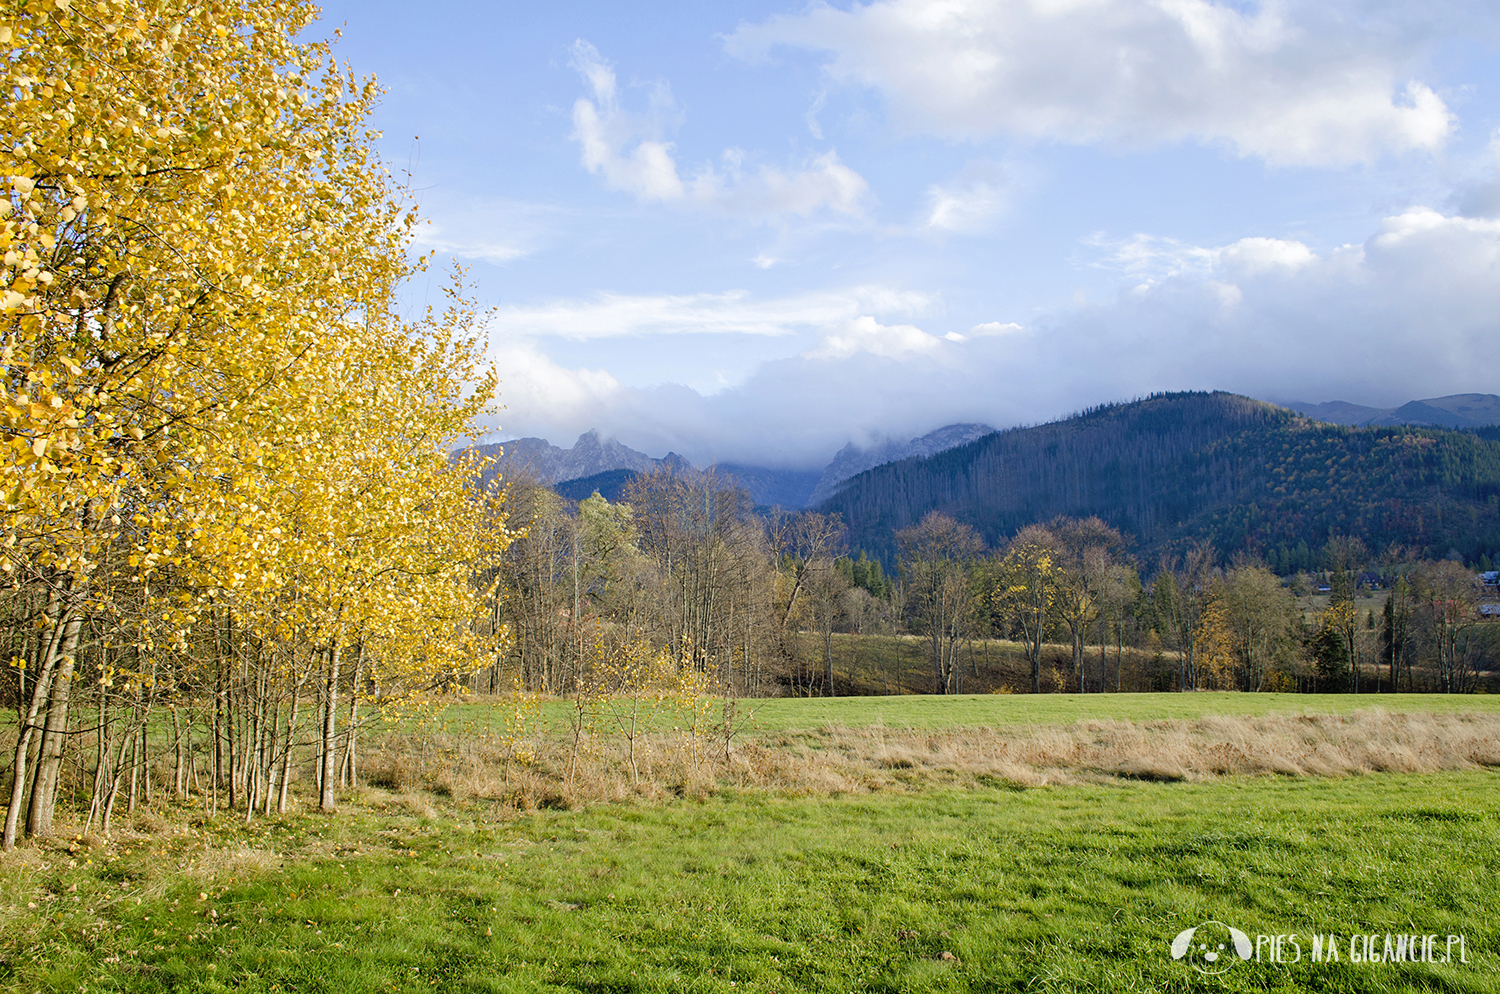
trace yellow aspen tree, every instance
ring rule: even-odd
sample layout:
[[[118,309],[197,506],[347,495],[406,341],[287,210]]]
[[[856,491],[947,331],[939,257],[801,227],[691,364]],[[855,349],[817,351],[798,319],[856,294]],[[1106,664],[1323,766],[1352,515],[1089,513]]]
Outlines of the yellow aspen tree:
[[[1193,651],[1200,674],[1207,676],[1216,689],[1237,689],[1236,669],[1240,654],[1240,646],[1223,600],[1216,597],[1204,607],[1193,633]]]
[[[332,62],[327,44],[297,42],[318,11],[302,0],[191,3],[181,0],[35,0],[10,7],[0,23],[5,79],[0,198],[0,570],[12,588],[46,591],[41,635],[31,655],[3,845],[14,846],[20,810],[53,799],[29,796],[28,756],[61,762],[47,740],[65,727],[82,617],[93,616],[107,629],[120,620],[116,590],[145,589],[153,576],[176,578],[132,627],[138,655],[185,647],[189,629],[220,603],[256,603],[266,619],[286,604],[326,602],[331,583],[304,596],[293,588],[319,570],[286,550],[299,538],[297,509],[329,497],[328,480],[351,467],[324,460],[304,471],[305,452],[349,445],[370,463],[388,437],[329,437],[339,413],[363,403],[372,421],[420,395],[430,422],[402,438],[428,469],[417,488],[446,473],[444,497],[424,505],[433,515],[454,509],[464,486],[440,449],[487,400],[485,384],[470,398],[462,384],[432,377],[470,375],[479,356],[471,341],[402,327],[389,313],[396,286],[413,270],[407,254],[414,214],[373,154],[365,120],[377,90]],[[394,499],[371,503],[370,519],[391,512],[403,529],[435,520]],[[405,355],[406,364],[366,378],[356,399],[345,363],[374,365]],[[325,567],[343,533],[305,528],[303,548],[322,540]],[[325,611],[311,627],[302,617],[299,637],[332,638]],[[102,566],[116,547],[127,557],[119,568]],[[363,576],[405,569],[362,564]],[[295,614],[263,632],[286,635]],[[248,427],[278,429],[258,439]]]
[[[994,601],[999,608],[1013,618],[1025,638],[1027,656],[1030,666],[1033,693],[1041,693],[1041,650],[1059,594],[1061,571],[1056,561],[1057,554],[1050,544],[1050,534],[1040,529],[1032,528],[1021,531],[994,569]]]

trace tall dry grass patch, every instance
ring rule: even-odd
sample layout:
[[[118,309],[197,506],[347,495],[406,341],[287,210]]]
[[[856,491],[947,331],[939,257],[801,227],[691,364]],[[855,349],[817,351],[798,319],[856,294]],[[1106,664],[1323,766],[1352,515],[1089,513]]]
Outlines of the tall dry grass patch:
[[[1022,788],[1123,778],[1163,781],[1195,780],[1230,775],[1333,776],[1383,772],[1418,773],[1500,766],[1500,715],[1393,713],[1371,708],[1343,716],[1285,715],[1144,721],[1094,720],[1026,728],[974,728],[943,730],[827,727],[813,731],[762,734],[726,752],[714,743],[677,732],[653,734],[636,744],[637,782],[625,745],[607,735],[590,738],[576,758],[559,736],[537,735],[520,762],[509,747],[442,733],[425,733],[420,743],[396,730],[374,742],[367,758],[368,780],[414,808],[425,807],[421,793],[492,802],[520,810],[639,799],[700,798],[721,790],[762,790],[816,796],[998,783]]]

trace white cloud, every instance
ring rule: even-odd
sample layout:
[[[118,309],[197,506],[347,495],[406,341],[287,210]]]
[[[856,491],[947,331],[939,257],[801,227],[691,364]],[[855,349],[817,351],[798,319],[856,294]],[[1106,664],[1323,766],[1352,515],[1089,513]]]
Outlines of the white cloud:
[[[1022,325],[1012,322],[1005,323],[999,322],[986,322],[972,326],[968,337],[982,337],[1017,334],[1026,331]]]
[[[502,241],[485,241],[453,240],[445,237],[441,229],[432,228],[418,235],[414,240],[417,247],[435,252],[484,262],[499,266],[531,254],[531,249],[514,243]]]
[[[619,105],[615,74],[592,45],[580,39],[573,44],[571,64],[589,82],[594,99],[578,98],[573,107],[574,138],[581,144],[583,165],[591,172],[602,176],[608,188],[630,193],[645,201],[670,201],[684,198],[684,188],[671,155],[672,144],[658,140],[662,126],[660,108],[671,105],[670,90],[660,83],[653,94],[656,113],[643,118],[626,112]]]
[[[1013,322],[1004,323],[991,321],[974,325],[968,333],[950,332],[943,336],[945,340],[961,343],[978,338],[1020,334],[1027,330],[1021,325]]]
[[[731,213],[756,217],[772,217],[789,214],[805,217],[825,208],[850,217],[862,216],[869,186],[859,174],[842,163],[835,152],[829,151],[810,158],[802,169],[788,172],[764,164],[748,176],[741,171],[739,157],[726,159],[729,169],[722,173],[707,167],[691,183],[691,198],[696,203],[713,205]]]
[[[722,153],[720,166],[708,162],[686,181],[678,172],[673,143],[663,140],[664,123],[675,108],[667,85],[659,83],[653,91],[652,112],[646,115],[631,114],[620,106],[614,71],[590,43],[579,39],[572,48],[572,64],[587,81],[593,98],[580,97],[573,107],[573,139],[579,143],[584,167],[602,178],[608,188],[631,194],[643,202],[659,202],[711,208],[759,220],[771,220],[788,215],[806,217],[826,209],[851,218],[862,218],[869,195],[868,183],[857,172],[842,163],[834,150],[808,156],[797,168],[785,169],[763,164],[746,171],[743,151],[731,148]]]
[[[550,204],[515,201],[497,197],[467,196],[460,201],[439,191],[425,194],[421,206],[426,221],[414,230],[414,244],[420,249],[500,265],[535,254],[557,241],[562,230],[567,224],[566,211]]]
[[[1102,250],[1102,255],[1092,264],[1101,268],[1116,269],[1129,274],[1153,279],[1190,273],[1205,273],[1211,269],[1217,258],[1216,251],[1183,243],[1173,238],[1140,233],[1124,239],[1110,239],[1101,232],[1084,240],[1085,245]]]
[[[1273,164],[1335,165],[1369,161],[1385,154],[1439,149],[1454,128],[1454,117],[1433,89],[1413,77],[1425,55],[1429,33],[1400,7],[1388,13],[1358,0],[1311,0],[1238,4],[1191,0],[880,0],[843,10],[815,0],[804,11],[742,26],[725,41],[730,53],[754,61],[780,45],[831,53],[826,69],[834,81],[881,92],[897,124],[911,132],[972,139],[1007,134],[1038,140],[1137,146],[1191,140],[1220,143]]]
[[[1394,403],[1421,397],[1477,390],[1490,393],[1500,378],[1500,356],[1488,344],[1500,330],[1500,287],[1492,276],[1500,267],[1500,221],[1478,220],[1417,208],[1384,219],[1363,245],[1335,247],[1320,253],[1297,241],[1250,237],[1220,248],[1177,247],[1170,255],[1201,260],[1201,267],[1179,269],[1121,295],[1117,301],[1056,317],[1047,337],[1058,349],[1091,356],[1086,379],[1106,396],[1182,387],[1234,389],[1269,398]]]
[[[1247,237],[1216,252],[1217,261],[1226,268],[1234,271],[1253,274],[1278,268],[1293,269],[1310,264],[1316,260],[1311,249],[1301,242],[1263,237]]]
[[[839,329],[867,314],[920,314],[935,303],[931,295],[870,285],[759,300],[740,290],[714,294],[674,295],[635,295],[603,294],[586,301],[568,300],[526,307],[507,307],[497,310],[489,325],[490,332],[509,338],[520,336],[553,336],[576,340],[652,334],[734,334],[780,336],[804,330]]]
[[[950,183],[932,185],[927,190],[924,226],[930,230],[959,233],[979,232],[988,228],[992,220],[1003,211],[1007,204],[1004,175],[999,169],[988,163],[972,164]]]
[[[506,406],[500,417],[500,427],[508,430],[513,422],[519,422],[524,430],[527,426],[600,423],[618,403],[626,391],[614,376],[603,370],[582,368],[572,369],[559,365],[525,341],[491,343],[489,356],[500,376],[500,402]]]
[[[1168,237],[1138,233],[1126,239],[1110,239],[1099,233],[1085,240],[1085,244],[1102,250],[1103,255],[1091,264],[1101,268],[1116,269],[1146,281],[1138,286],[1149,288],[1159,280],[1189,275],[1207,276],[1221,269],[1233,273],[1257,273],[1275,268],[1292,269],[1309,264],[1315,258],[1311,249],[1301,242],[1263,237],[1248,237],[1224,247],[1208,248],[1186,244]]]
[[[808,359],[843,359],[860,352],[866,352],[877,356],[894,357],[909,353],[923,353],[931,351],[939,346],[941,340],[912,325],[881,325],[873,316],[861,316],[841,327],[825,334],[817,348],[806,353]]]

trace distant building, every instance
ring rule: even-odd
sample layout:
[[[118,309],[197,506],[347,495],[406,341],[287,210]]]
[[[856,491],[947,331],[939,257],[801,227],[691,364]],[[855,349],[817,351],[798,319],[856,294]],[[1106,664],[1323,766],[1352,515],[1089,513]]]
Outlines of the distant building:
[[[1480,574],[1480,580],[1484,585],[1495,586],[1500,586],[1500,571],[1487,571]]]
[[[1479,605],[1479,612],[1482,617],[1500,617],[1500,603],[1487,603]]]

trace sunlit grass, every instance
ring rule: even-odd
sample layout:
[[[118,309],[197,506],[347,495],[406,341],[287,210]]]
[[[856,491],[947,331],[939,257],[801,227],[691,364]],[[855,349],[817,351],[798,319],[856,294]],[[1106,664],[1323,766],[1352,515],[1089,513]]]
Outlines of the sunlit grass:
[[[456,804],[423,819],[375,794],[340,818],[300,815],[247,828],[229,818],[186,835],[153,834],[106,848],[29,850],[0,864],[4,887],[3,980],[10,989],[163,991],[732,991],[1204,990],[1206,982],[1169,957],[1166,944],[1180,929],[1212,917],[1254,933],[1369,932],[1464,933],[1472,965],[1335,966],[1242,964],[1212,990],[1499,990],[1493,908],[1494,840],[1500,827],[1500,774],[1486,772],[1331,779],[1239,778],[1192,784],[1127,783],[1020,791],[1001,788],[827,800],[726,794],[698,803],[610,805],[580,812],[537,812],[494,822],[485,805]]]
[[[825,726],[914,728],[923,729],[1018,726],[1067,723],[1083,720],[1130,720],[1195,719],[1210,715],[1345,714],[1370,707],[1405,713],[1500,713],[1500,695],[1386,694],[1300,694],[1199,692],[1195,693],[1006,695],[910,695],[883,697],[743,699],[740,708],[751,715],[744,725],[747,733],[813,729]],[[436,721],[442,727],[504,728],[504,707],[482,696],[447,709]],[[539,725],[555,730],[566,728],[570,707],[567,701],[551,701],[540,706]]]

